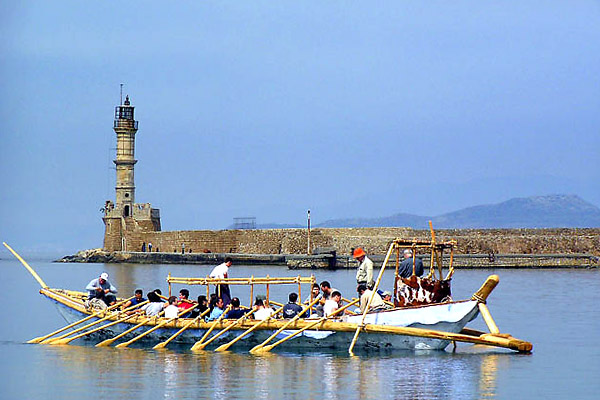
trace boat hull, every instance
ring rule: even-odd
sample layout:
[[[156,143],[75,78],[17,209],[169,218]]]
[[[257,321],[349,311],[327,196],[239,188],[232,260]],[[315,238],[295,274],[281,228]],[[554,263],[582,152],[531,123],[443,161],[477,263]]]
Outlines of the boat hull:
[[[422,328],[444,332],[459,333],[478,313],[477,301],[464,301],[385,311],[367,314],[365,320],[368,329],[360,334],[354,349],[423,350],[443,350],[449,345],[449,340],[381,332],[377,332],[377,328],[397,327]],[[340,321],[325,321],[316,325],[314,329],[306,330],[281,345],[281,349],[347,349],[352,341],[355,332],[360,323],[361,316],[350,316]],[[106,328],[81,339],[93,343],[113,337],[142,322],[147,321],[144,325],[122,338],[119,342],[126,341],[152,328],[166,319],[160,318],[146,318],[140,315]],[[47,289],[40,292],[56,304],[59,312],[68,324],[77,321],[89,315],[81,302],[76,301],[70,296],[51,289]],[[234,347],[248,349],[264,341],[284,324],[286,320],[271,320],[236,343]],[[138,347],[150,347],[168,338],[174,334],[190,320],[180,319],[164,325],[133,344]],[[211,323],[199,322],[192,325],[173,341],[173,346],[190,346],[203,337]],[[248,319],[228,331],[210,344],[210,348],[229,342],[259,322],[257,321]],[[291,334],[315,321],[310,319],[296,321],[270,342],[272,343]],[[234,321],[224,320],[216,325],[213,334],[231,325]],[[118,318],[116,313],[108,320],[92,327],[94,328]],[[99,320],[95,318],[91,322]]]

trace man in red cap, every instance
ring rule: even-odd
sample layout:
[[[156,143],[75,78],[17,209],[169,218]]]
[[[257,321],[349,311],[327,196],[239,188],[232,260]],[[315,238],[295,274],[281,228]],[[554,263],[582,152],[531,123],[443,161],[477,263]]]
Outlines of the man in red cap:
[[[373,263],[366,255],[365,251],[360,247],[353,250],[353,256],[359,263],[358,269],[356,275],[357,284],[364,284],[368,287],[371,287],[373,282]]]

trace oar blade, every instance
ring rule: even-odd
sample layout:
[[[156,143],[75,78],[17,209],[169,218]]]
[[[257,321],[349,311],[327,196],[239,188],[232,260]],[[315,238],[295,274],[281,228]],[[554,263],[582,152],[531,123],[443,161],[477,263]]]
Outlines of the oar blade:
[[[152,348],[152,349],[157,350],[163,349],[166,348],[167,343],[163,342],[162,342],[160,343],[159,343]]]
[[[54,340],[52,341],[47,343],[47,344],[54,345],[65,345],[70,343],[73,339],[69,338],[66,338],[62,339]]]
[[[129,343],[127,342],[123,342],[125,343],[121,343],[115,346],[115,348],[125,348],[127,347]]]
[[[221,352],[228,350],[229,346],[230,348],[230,343],[226,343],[216,348],[214,351]]]
[[[116,339],[110,338],[112,339],[107,339],[95,345],[95,347],[107,347],[111,345],[115,340]]]
[[[254,354],[260,354],[261,350],[264,346],[260,345],[258,345],[254,347],[249,351],[249,353]]]
[[[198,341],[192,346],[190,350],[193,351],[199,351],[204,349],[205,345],[205,344]]]
[[[36,337],[38,338],[34,338],[26,342],[26,343],[31,344],[37,344],[43,341],[44,339],[44,337]]]
[[[266,346],[265,346],[261,349],[260,349],[259,353],[263,353],[270,352],[270,350],[274,347],[276,346],[272,345],[268,345]]]

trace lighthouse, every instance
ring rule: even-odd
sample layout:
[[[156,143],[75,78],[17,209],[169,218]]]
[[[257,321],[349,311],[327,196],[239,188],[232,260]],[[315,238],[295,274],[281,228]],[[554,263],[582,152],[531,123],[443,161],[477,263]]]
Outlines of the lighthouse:
[[[116,195],[115,202],[107,200],[103,209],[104,214],[103,219],[105,226],[104,249],[108,251],[131,251],[135,249],[128,249],[128,235],[137,232],[161,231],[159,209],[153,209],[149,203],[135,203],[135,194],[134,168],[136,163],[135,156],[135,137],[138,130],[138,122],[134,117],[134,107],[131,103],[128,95],[124,102],[115,108],[115,115],[113,128],[117,138],[116,157],[113,161],[116,167],[116,184],[115,189]]]
[[[134,108],[130,103],[129,96],[126,96],[125,102],[115,108],[114,130],[117,138],[116,159],[113,161],[116,166],[116,206],[121,209],[124,217],[131,217],[135,200],[134,167],[137,162],[135,159],[135,138],[138,128],[138,122],[134,118]]]

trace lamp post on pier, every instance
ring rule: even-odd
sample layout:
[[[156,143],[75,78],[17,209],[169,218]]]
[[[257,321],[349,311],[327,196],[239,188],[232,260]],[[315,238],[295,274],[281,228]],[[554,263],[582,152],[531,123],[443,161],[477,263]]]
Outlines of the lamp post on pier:
[[[307,219],[308,235],[307,254],[308,255],[312,254],[311,253],[311,245],[310,226],[310,210],[308,210],[307,213]]]

